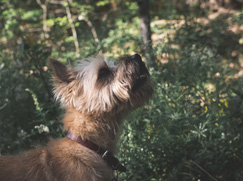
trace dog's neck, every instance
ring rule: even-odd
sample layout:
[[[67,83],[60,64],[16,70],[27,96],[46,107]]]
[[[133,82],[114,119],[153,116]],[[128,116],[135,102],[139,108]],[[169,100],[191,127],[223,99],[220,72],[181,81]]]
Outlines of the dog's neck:
[[[117,158],[113,156],[112,152],[109,150],[104,150],[99,146],[88,140],[83,140],[79,135],[78,137],[74,135],[72,135],[69,131],[66,137],[89,149],[95,152],[100,155],[105,162],[109,165],[110,165],[113,170],[118,170],[122,172],[126,172],[126,169],[120,162]]]
[[[63,119],[64,127],[64,129],[71,133],[71,134],[76,136],[80,136],[82,139],[91,141],[99,146],[104,149],[107,150],[113,151],[114,153],[117,140],[120,124],[122,120],[121,116],[116,116],[116,118],[111,116],[105,116],[96,117],[88,115],[85,115],[79,112],[74,109],[68,109]]]

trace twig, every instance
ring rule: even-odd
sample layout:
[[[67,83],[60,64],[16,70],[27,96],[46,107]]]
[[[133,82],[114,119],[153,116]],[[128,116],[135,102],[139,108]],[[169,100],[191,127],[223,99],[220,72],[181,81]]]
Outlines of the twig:
[[[50,1],[51,4],[59,4],[61,5],[65,2],[63,1]]]
[[[211,178],[216,181],[219,181],[215,178],[204,169],[199,165],[192,160],[190,160],[190,162],[197,166],[197,167],[205,173]]]
[[[99,42],[100,44],[100,40],[99,39],[96,31],[95,28],[92,23],[88,18],[87,16],[83,16],[82,19],[83,20],[87,23],[91,30],[91,32],[93,36],[95,41],[98,45],[98,49],[100,49],[101,48]]]
[[[67,0],[65,1],[50,1],[51,4],[59,4],[64,6],[64,5],[67,1],[68,5],[66,6],[65,7],[65,8],[69,24],[71,28],[72,33],[74,41],[75,49],[76,49],[76,53],[79,53],[80,51],[79,44],[77,36],[77,32],[75,28],[75,25],[74,25],[72,16],[71,11],[69,7],[69,5],[73,4],[72,3],[72,0]]]
[[[68,21],[70,25],[72,32],[74,40],[75,47],[76,49],[76,53],[79,53],[80,52],[79,48],[79,44],[77,36],[77,32],[73,23],[72,16],[69,6],[69,5],[65,7],[67,15]],[[70,0],[70,4],[71,3],[73,2]]]
[[[46,35],[47,29],[47,22],[46,24],[47,20],[47,6],[49,2],[49,0],[45,0],[45,3],[42,3],[41,0],[36,0],[38,4],[39,4],[43,11],[43,27],[44,37],[42,34],[43,37],[47,38],[47,33]]]

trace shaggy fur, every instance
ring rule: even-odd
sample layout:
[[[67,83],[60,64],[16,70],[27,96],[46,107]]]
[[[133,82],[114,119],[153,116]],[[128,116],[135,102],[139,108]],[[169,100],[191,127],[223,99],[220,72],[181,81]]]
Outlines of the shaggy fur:
[[[72,135],[79,136],[83,139],[91,141],[99,146],[104,150],[108,150],[114,153],[117,140],[119,127],[124,116],[131,110],[140,106],[152,96],[152,88],[149,78],[149,74],[139,55],[135,55],[131,57],[125,56],[116,61],[112,61],[106,60],[101,57],[87,59],[79,61],[76,67],[66,66],[59,62],[54,60],[49,61],[54,73],[53,79],[54,81],[54,94],[56,98],[66,110],[63,120],[65,130],[69,131]],[[113,170],[102,158],[99,154],[83,146],[68,138],[60,138],[62,139],[50,141],[46,147],[40,147],[17,156],[4,156],[0,157],[0,180],[3,181],[99,181],[110,181],[113,177]]]

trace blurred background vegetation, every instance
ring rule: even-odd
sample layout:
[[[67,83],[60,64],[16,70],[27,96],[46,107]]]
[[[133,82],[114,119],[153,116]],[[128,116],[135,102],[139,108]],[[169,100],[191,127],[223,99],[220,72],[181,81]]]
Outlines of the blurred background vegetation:
[[[118,156],[128,169],[126,173],[120,175],[120,180],[148,180],[152,181],[163,180],[197,180],[208,181],[213,180],[238,181],[243,180],[243,141],[242,137],[243,129],[243,27],[242,0],[141,0],[137,1],[129,0],[86,0],[82,1],[72,0],[0,0],[0,155],[15,154],[44,143],[51,137],[61,137],[65,136],[60,122],[63,111],[53,99],[51,80],[51,73],[47,64],[47,59],[51,57],[66,63],[75,64],[75,60],[95,55],[101,53],[110,58],[115,58],[121,55],[139,53],[149,66],[155,89],[155,94],[148,104],[134,112],[125,121],[122,132]],[[147,33],[141,27],[144,19]]]

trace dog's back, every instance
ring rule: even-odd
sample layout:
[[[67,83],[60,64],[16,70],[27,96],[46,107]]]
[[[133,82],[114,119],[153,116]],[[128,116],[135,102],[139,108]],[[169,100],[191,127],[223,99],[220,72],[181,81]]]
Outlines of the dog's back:
[[[41,161],[46,159],[45,157],[48,155],[47,150],[43,148],[39,148],[35,150],[31,150],[22,154],[18,156],[1,156],[0,159],[0,180],[3,181],[15,181],[34,180],[32,181],[39,180],[48,180],[48,176],[49,177],[51,181],[51,176],[46,174],[48,173],[45,170],[46,168]]]
[[[112,177],[112,172],[110,168],[106,163],[102,161],[101,157],[95,153],[80,145],[67,138],[64,138],[57,140],[50,141],[47,147],[40,147],[34,150],[29,151],[17,156],[0,156],[0,181],[67,181],[78,181],[82,180],[86,181],[95,181],[110,180]]]

